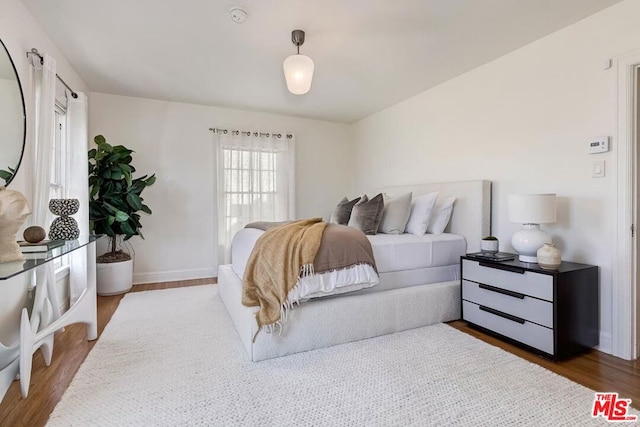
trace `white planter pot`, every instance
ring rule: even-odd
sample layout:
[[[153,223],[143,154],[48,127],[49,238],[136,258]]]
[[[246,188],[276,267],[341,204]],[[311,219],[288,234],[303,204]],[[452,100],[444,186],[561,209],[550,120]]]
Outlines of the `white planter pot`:
[[[497,240],[487,240],[483,239],[482,241],[481,239],[481,251],[487,253],[497,253],[499,250],[499,241]]]
[[[98,295],[107,296],[120,294],[128,292],[132,288],[133,274],[133,260],[113,263],[96,263],[97,275],[97,291]]]

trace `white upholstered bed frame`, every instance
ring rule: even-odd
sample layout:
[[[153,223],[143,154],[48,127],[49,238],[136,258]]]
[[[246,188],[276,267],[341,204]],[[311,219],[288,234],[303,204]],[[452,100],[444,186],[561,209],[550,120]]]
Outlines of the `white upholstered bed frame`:
[[[255,310],[241,305],[242,280],[235,274],[230,265],[221,265],[218,270],[218,282],[219,294],[234,324],[243,345],[252,361],[257,361],[364,339],[413,328],[459,319],[461,307],[459,281],[435,283],[377,292],[349,295],[312,300],[297,306],[289,312],[288,319],[281,333],[268,333],[262,330],[253,342],[257,327],[254,317]],[[440,200],[452,196],[457,198],[447,231],[465,236],[467,243],[467,252],[479,251],[481,238],[490,234],[491,212],[491,181],[479,180],[391,187],[379,189],[371,193],[386,192],[392,195],[397,195],[412,191],[414,197],[436,191]]]

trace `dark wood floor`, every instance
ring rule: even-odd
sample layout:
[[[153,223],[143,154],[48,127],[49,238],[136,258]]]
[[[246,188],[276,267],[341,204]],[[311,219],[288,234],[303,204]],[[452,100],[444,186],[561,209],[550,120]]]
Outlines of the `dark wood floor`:
[[[85,327],[80,325],[73,325],[56,335],[52,364],[47,368],[39,351],[34,357],[33,368],[28,399],[21,399],[18,381],[14,382],[0,405],[0,426],[43,426],[95,342],[86,342]],[[554,362],[543,358],[472,328],[465,321],[456,321],[449,324],[455,328],[548,369],[596,391],[616,391],[623,397],[632,399],[634,408],[640,408],[640,361],[625,361],[594,350],[566,361]],[[98,297],[98,330],[99,336],[118,306],[123,295],[107,297]],[[214,278],[188,281],[134,286],[134,292],[198,285],[215,282]]]
[[[539,365],[595,391],[602,392],[618,392],[621,398],[632,399],[632,406],[640,410],[640,359],[633,361],[628,361],[594,350],[564,361],[555,362],[511,344],[471,327],[467,322],[460,320],[448,323],[459,330],[467,333],[488,343],[501,348],[531,362]]]

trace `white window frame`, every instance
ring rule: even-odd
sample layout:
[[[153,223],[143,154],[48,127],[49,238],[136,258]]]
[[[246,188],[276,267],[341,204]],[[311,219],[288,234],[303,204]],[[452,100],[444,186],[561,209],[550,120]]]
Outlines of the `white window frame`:
[[[69,184],[68,177],[68,170],[70,151],[68,144],[67,128],[66,106],[56,99],[54,114],[54,123],[55,127],[54,140],[52,143],[52,162],[50,184],[49,198],[64,198],[68,197],[68,188]],[[54,262],[54,266],[56,271],[56,281],[69,274],[69,261],[68,256],[58,257]],[[55,217],[52,213],[48,224],[52,222]]]

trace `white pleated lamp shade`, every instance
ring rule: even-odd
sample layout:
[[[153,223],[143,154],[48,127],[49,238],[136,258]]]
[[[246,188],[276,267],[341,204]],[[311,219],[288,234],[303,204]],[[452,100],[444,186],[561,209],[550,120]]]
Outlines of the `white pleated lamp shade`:
[[[314,64],[311,58],[302,54],[295,54],[286,58],[283,64],[283,68],[288,90],[292,93],[298,95],[306,94],[310,90],[314,69]]]

